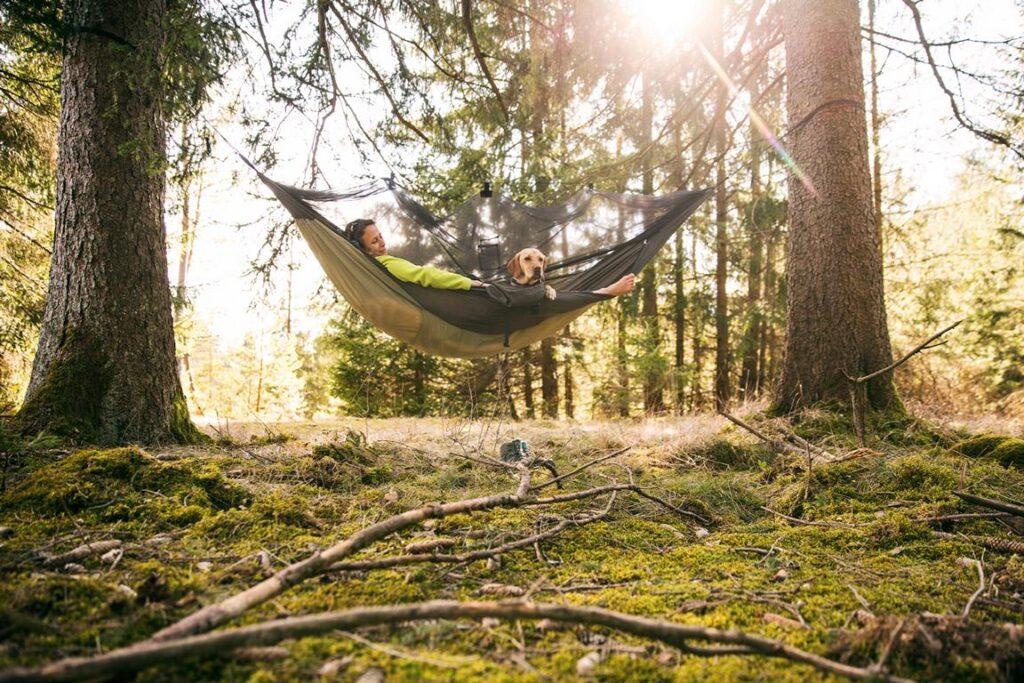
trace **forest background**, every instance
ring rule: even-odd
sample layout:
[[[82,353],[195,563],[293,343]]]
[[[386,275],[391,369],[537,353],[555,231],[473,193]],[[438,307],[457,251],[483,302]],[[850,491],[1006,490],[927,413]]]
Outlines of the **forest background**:
[[[528,4],[482,3],[470,10],[482,61],[466,35],[462,6],[445,2],[428,11],[413,3],[351,3],[333,14],[306,3],[184,4],[167,65],[178,65],[178,90],[171,88],[166,226],[179,369],[192,416],[197,422],[274,421],[340,414],[380,416],[510,412],[519,417],[604,417],[701,411],[721,401],[756,400],[768,393],[778,374],[785,322],[786,175],[785,59],[773,2],[694,3],[537,0]],[[897,386],[917,413],[1020,420],[1024,412],[1024,245],[1021,161],[1011,142],[1021,133],[1024,5],[1018,1],[924,3],[915,23],[914,2],[864,2],[863,45],[875,207],[881,226],[889,324],[895,349],[903,351],[957,318],[965,321],[950,341],[898,369]],[[454,361],[424,356],[371,328],[338,299],[278,204],[233,152],[235,145],[283,183],[340,188],[391,175],[443,215],[490,182],[498,192],[529,203],[558,202],[580,188],[651,193],[713,186],[718,193],[648,268],[635,295],[594,310],[553,340],[493,361]],[[0,402],[13,410],[25,392],[42,316],[52,238],[60,59],[44,49],[42,38],[5,21],[0,37]],[[511,400],[491,401],[500,386],[509,386]]]

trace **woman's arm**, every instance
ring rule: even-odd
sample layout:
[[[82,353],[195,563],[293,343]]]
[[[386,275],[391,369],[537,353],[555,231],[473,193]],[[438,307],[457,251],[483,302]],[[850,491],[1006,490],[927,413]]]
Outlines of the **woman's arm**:
[[[457,290],[469,290],[476,282],[461,275],[429,266],[419,266],[401,258],[384,255],[376,258],[393,276],[400,280],[431,288]]]

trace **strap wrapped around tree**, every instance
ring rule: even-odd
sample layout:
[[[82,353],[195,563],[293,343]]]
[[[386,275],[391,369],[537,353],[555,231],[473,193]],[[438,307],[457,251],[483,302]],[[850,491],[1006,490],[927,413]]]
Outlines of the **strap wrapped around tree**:
[[[499,196],[477,196],[464,203],[446,218],[439,218],[392,182],[376,182],[345,192],[306,190],[280,184],[259,175],[290,213],[331,281],[352,307],[380,329],[428,354],[474,359],[524,347],[558,332],[594,304],[609,298],[592,292],[640,270],[708,196],[709,191],[682,191],[656,197],[652,196],[581,191],[564,203],[536,208]],[[386,269],[349,242],[329,215],[338,216],[341,224],[359,217],[374,218],[385,237],[389,253],[422,265],[432,265],[490,283],[508,282],[503,264],[522,248],[536,247],[549,254],[546,282],[559,291],[557,298],[524,308],[509,308],[482,290],[459,291],[428,288],[395,279]]]

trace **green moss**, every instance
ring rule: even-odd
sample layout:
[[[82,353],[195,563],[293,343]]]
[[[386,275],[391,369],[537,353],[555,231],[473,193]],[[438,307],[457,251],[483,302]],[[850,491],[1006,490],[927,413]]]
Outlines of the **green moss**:
[[[160,462],[136,447],[80,451],[59,461],[46,465],[31,473],[0,500],[0,511],[26,511],[54,515],[87,513],[95,518],[109,521],[154,516],[172,523],[185,523],[196,518],[202,511],[225,509],[242,504],[248,500],[248,493],[240,487],[229,482],[211,465],[188,466],[184,464]]]
[[[987,434],[973,436],[957,442],[951,446],[950,450],[964,456],[973,458],[984,457],[988,455],[1006,440],[1006,436]]]
[[[972,458],[990,458],[1005,466],[1024,467],[1024,439],[1006,436],[990,434],[983,434],[970,437],[953,444],[950,449],[954,453]]]
[[[712,467],[720,469],[748,469],[760,466],[770,459],[769,454],[761,447],[735,443],[728,439],[719,437],[710,440],[694,448],[687,450],[687,455],[708,463]]]
[[[887,468],[892,484],[897,490],[908,491],[915,491],[919,493],[930,493],[937,490],[944,497],[957,483],[959,474],[950,467],[925,454],[915,453],[894,459],[888,463]]]
[[[361,433],[349,429],[344,440],[315,446],[312,452],[315,458],[329,458],[344,463],[362,465],[371,465],[376,462],[376,458],[372,451],[368,448]]]
[[[1019,467],[1024,466],[1024,439],[1014,438],[1007,438],[992,451],[991,456],[1004,466],[1012,466]]]
[[[210,438],[199,430],[191,420],[185,398],[180,393],[173,401],[171,420],[169,427],[170,440],[175,443],[188,444],[198,444],[209,443]]]
[[[599,606],[639,615],[767,635],[819,654],[827,653],[860,603],[849,586],[865,598],[886,627],[833,655],[864,667],[876,661],[893,627],[884,615],[959,612],[977,585],[976,575],[955,561],[973,550],[965,541],[936,540],[920,516],[961,509],[948,490],[951,481],[997,498],[1020,498],[1024,474],[1001,467],[993,458],[972,459],[938,448],[882,445],[882,454],[814,468],[812,476],[780,469],[774,479],[748,465],[744,455],[718,443],[735,460],[729,467],[683,469],[648,458],[631,464],[638,483],[668,501],[712,518],[711,534],[697,536],[693,522],[625,492],[619,495],[608,520],[569,528],[557,538],[506,555],[498,565],[479,561],[457,567],[422,565],[365,573],[334,574],[300,584],[243,617],[238,625],[278,616],[433,599],[494,599],[479,592],[485,582],[537,588],[537,600]],[[508,490],[513,481],[503,472],[366,444],[357,435],[311,452],[300,441],[280,445],[281,458],[254,460],[240,452],[211,452],[163,464],[134,449],[83,452],[45,465],[8,492],[0,505],[0,524],[19,526],[3,548],[11,558],[27,557],[50,539],[63,539],[53,550],[71,549],[82,534],[123,539],[131,549],[115,568],[90,559],[81,578],[17,563],[0,578],[0,628],[10,643],[0,650],[0,666],[48,661],[58,653],[78,656],[142,640],[171,621],[266,578],[268,569],[257,554],[268,552],[271,572],[386,516],[436,500],[453,500]],[[364,631],[365,637],[410,655],[397,657],[334,634],[291,640],[289,659],[258,663],[209,658],[184,661],[141,672],[139,681],[232,680],[315,680],[318,667],[328,658],[353,657],[342,679],[353,680],[371,666],[382,667],[389,681],[513,681],[576,680],[576,660],[607,638],[622,646],[649,646],[645,654],[613,653],[594,670],[594,679],[612,682],[719,680],[825,681],[830,679],[792,662],[754,657],[678,657],[659,664],[652,655],[662,646],[602,628],[543,630],[532,624],[439,621]],[[606,498],[541,509],[528,508],[459,515],[390,536],[352,559],[400,555],[408,541],[438,536],[461,539],[457,551],[490,546],[602,507]],[[889,659],[898,675],[921,680],[993,678],[980,640],[961,650],[953,640],[929,661],[902,647]],[[1024,590],[1024,564],[1003,553],[985,556],[986,570],[1006,596]],[[247,506],[215,507],[207,488],[217,490],[222,471],[245,477],[252,492]],[[605,443],[583,434],[568,445],[555,439],[544,447],[563,470]],[[759,509],[762,503],[779,510],[778,500],[788,493],[799,497],[804,519],[844,523],[842,527],[795,525]],[[767,612],[789,615],[779,601],[798,607],[810,630],[787,629],[764,621]],[[568,489],[604,484],[618,470],[598,467],[581,473]],[[134,516],[107,520],[108,501],[116,494],[139,506]],[[978,602],[969,621],[1002,621],[1018,617]],[[164,545],[147,546],[152,527],[188,526]],[[362,483],[360,474],[378,467],[401,473],[384,486]],[[996,523],[977,519],[951,528],[969,533],[993,534]],[[531,671],[509,662],[525,645]],[[81,499],[71,497],[62,482],[77,482]],[[76,503],[74,515],[62,514],[65,499]],[[47,488],[61,489],[64,495],[44,496]]]
[[[250,509],[252,514],[274,523],[307,528],[320,528],[321,524],[309,509],[309,501],[300,496],[277,493],[258,497]]]

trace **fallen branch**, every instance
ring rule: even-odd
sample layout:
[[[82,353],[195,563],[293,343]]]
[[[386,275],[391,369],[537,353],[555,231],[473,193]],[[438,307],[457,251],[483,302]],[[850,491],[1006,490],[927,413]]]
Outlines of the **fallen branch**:
[[[616,492],[613,492],[605,509],[591,516],[575,519],[564,519],[554,526],[536,534],[491,548],[456,554],[429,553],[425,554],[408,554],[379,559],[345,562],[334,565],[330,570],[343,571],[366,571],[420,563],[443,563],[462,564],[493,557],[552,538],[571,526],[582,526],[606,518],[615,500]]]
[[[1024,517],[1024,507],[1010,503],[982,497],[960,491],[953,491],[954,495],[970,503],[1013,515]]]
[[[1014,516],[1004,512],[986,512],[984,513],[960,513],[916,518],[915,521],[935,523],[976,519],[1002,519]]]
[[[390,517],[357,532],[340,542],[286,567],[267,579],[218,603],[203,608],[155,634],[150,640],[168,640],[210,630],[273,598],[309,578],[328,571],[330,567],[376,541],[429,519],[435,519],[453,515],[502,507],[512,507],[523,503],[530,484],[530,471],[525,467],[520,467],[520,481],[517,491],[444,504],[435,503]]]
[[[525,463],[517,463],[520,474],[520,481],[516,492],[495,495],[443,504],[435,503],[393,516],[360,530],[344,540],[290,565],[263,581],[243,591],[214,604],[205,607],[156,633],[150,640],[157,641],[178,638],[208,631],[281,594],[292,587],[308,579],[333,570],[335,566],[358,551],[390,535],[431,519],[498,508],[535,507],[586,499],[617,491],[632,491],[676,512],[700,519],[699,515],[682,510],[648,494],[634,484],[613,484],[545,498],[529,497],[530,471]]]
[[[775,450],[788,451],[799,455],[802,457],[806,456],[806,451],[781,440],[772,438],[768,436],[742,420],[724,411],[718,413],[734,424],[747,431],[770,446]]]
[[[751,654],[781,658],[808,665],[820,671],[858,680],[877,680],[906,683],[908,679],[892,676],[882,671],[857,667],[834,661],[776,640],[735,630],[724,630],[633,616],[599,608],[526,602],[478,602],[432,601],[402,605],[362,608],[275,620],[249,626],[159,642],[150,641],[87,658],[69,658],[36,668],[14,668],[0,672],[0,683],[50,681],[77,681],[138,671],[159,663],[206,655],[223,655],[240,647],[273,645],[283,640],[331,632],[336,630],[349,631],[363,627],[440,619],[457,619],[550,620],[578,625],[601,626],[666,643],[689,653],[710,656],[726,654]],[[720,645],[725,647],[703,647],[692,645],[691,641]]]

